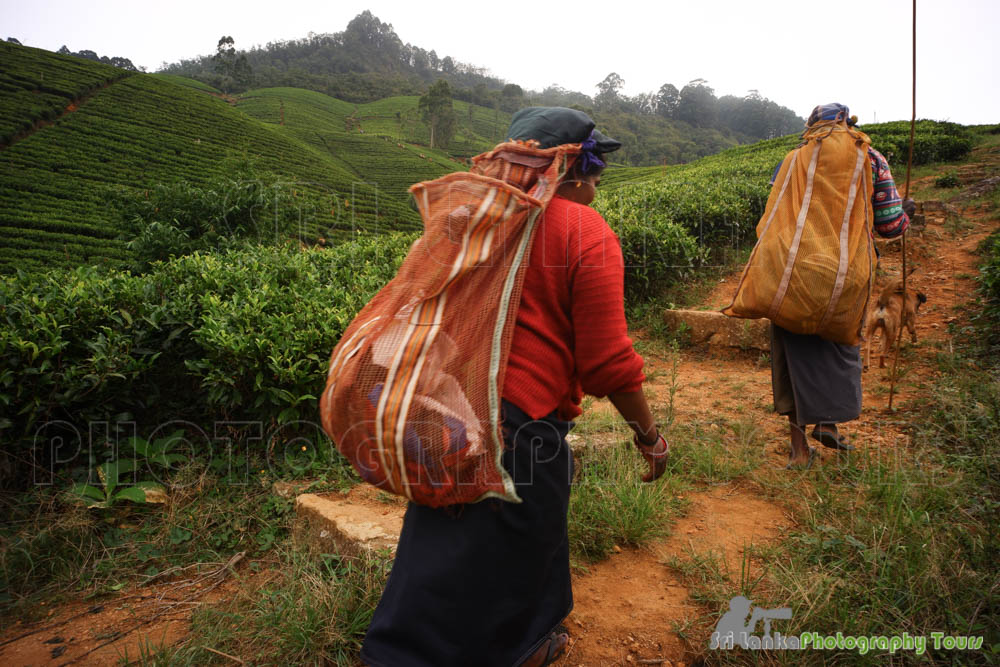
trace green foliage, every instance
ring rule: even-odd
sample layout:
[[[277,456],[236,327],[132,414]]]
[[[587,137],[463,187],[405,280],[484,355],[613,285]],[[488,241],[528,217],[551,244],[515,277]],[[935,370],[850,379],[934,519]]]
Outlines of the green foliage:
[[[991,350],[995,351],[1000,348],[1000,232],[995,232],[982,242],[979,248],[979,252],[982,258],[978,279],[979,285],[978,289],[982,306],[982,310],[976,315],[985,342]]]
[[[667,168],[659,172],[659,176],[639,169],[635,184],[629,184],[628,175],[634,170],[621,170],[607,189],[602,188],[595,205],[618,234],[621,241],[626,267],[626,290],[631,297],[648,298],[676,281],[691,277],[694,271],[709,260],[711,248],[738,248],[752,240],[754,227],[763,211],[770,189],[768,182],[771,172],[794,144],[794,138],[788,137],[730,150],[692,164]]]
[[[131,448],[137,457],[141,457],[148,465],[152,465],[165,470],[169,470],[176,465],[186,461],[187,457],[177,451],[177,447],[185,441],[183,430],[177,430],[168,435],[151,441],[133,435],[127,442],[127,446]]]
[[[200,81],[186,77],[176,75],[161,73],[152,73],[150,76],[179,85],[193,88],[205,92],[216,94],[222,92],[217,89]]]
[[[60,55],[68,55],[89,60],[133,72],[139,71],[129,59],[124,57],[118,56],[112,57],[106,56],[100,56],[92,50],[86,49],[76,52],[71,52],[64,44],[56,53]]]
[[[137,459],[119,459],[103,463],[95,468],[101,486],[84,483],[73,484],[69,493],[89,508],[109,508],[119,501],[127,500],[136,503],[166,503],[165,489],[161,484],[147,480],[137,481],[133,480],[128,486],[123,485],[129,481],[127,476],[134,473],[138,467]]]
[[[429,158],[443,153],[456,157],[470,157],[491,149],[504,138],[504,133],[509,126],[511,115],[498,108],[487,108],[474,103],[453,99],[453,107],[456,121],[455,131],[451,141],[444,151],[426,150],[430,143],[430,127],[421,121],[418,96],[406,97],[396,96],[358,106],[356,112],[359,123],[366,132],[389,137],[407,144],[418,144]]]
[[[957,173],[953,171],[949,171],[936,178],[934,182],[935,187],[940,188],[951,188],[958,187],[960,183],[958,177]]]
[[[105,85],[129,74],[113,66],[83,61],[77,58],[58,55],[44,50],[7,43],[0,43],[0,58],[5,64],[0,72],[0,145],[10,143],[19,133],[28,130],[38,121],[55,121],[72,102]]]
[[[150,75],[136,74],[102,89],[57,123],[0,151],[0,226],[17,232],[0,235],[0,271],[93,263],[123,264],[129,255],[119,218],[108,207],[109,190],[128,188],[139,198],[158,185],[185,181],[201,189],[233,177],[233,156],[248,156],[261,173],[279,174],[289,194],[318,200],[324,204],[297,224],[306,238],[344,236],[360,229],[416,229],[421,222],[404,191],[390,196],[326,149],[318,150],[263,123],[216,97]],[[38,50],[8,46],[26,54],[25,70],[44,65],[45,79],[59,80],[54,72],[72,80],[80,67],[105,77],[104,66],[73,58],[41,57]],[[383,139],[372,136],[368,143],[385,146]]]
[[[221,88],[227,92],[232,92],[238,89],[242,90],[251,84],[253,76],[251,68],[244,54],[237,56],[233,38],[229,36],[222,36],[218,42],[216,53],[213,57],[214,71],[222,76],[222,83]]]
[[[687,162],[737,144],[777,136],[802,128],[802,118],[754,92],[742,98],[727,96],[718,101],[704,80],[691,81],[680,94],[672,84],[664,84],[658,92],[643,93],[633,98],[621,95],[622,78],[614,72],[597,85],[598,94],[594,97],[553,85],[540,92],[524,92],[518,84],[502,82],[479,68],[402,41],[390,26],[366,11],[353,18],[344,31],[333,34],[310,34],[309,38],[272,43],[238,54],[246,59],[261,87],[301,87],[355,103],[366,104],[387,97],[420,95],[433,80],[445,81],[452,89],[452,98],[494,109],[495,120],[524,106],[578,106],[593,113],[602,131],[626,143],[616,159],[635,166]],[[216,87],[225,86],[224,76],[215,70],[218,61],[206,56],[170,65],[167,72],[204,81]],[[503,138],[476,130],[480,136],[489,136],[494,143]],[[482,152],[462,149],[464,157]],[[432,145],[446,145],[436,138]],[[455,115],[463,117],[456,105]]]
[[[677,118],[686,122],[695,127],[714,125],[717,111],[717,100],[713,90],[704,79],[695,79],[683,87],[680,91],[680,95],[676,111]]]
[[[637,451],[629,444],[589,446],[576,462],[579,472],[571,495],[568,527],[571,556],[577,561],[594,562],[605,559],[616,545],[640,545],[664,534],[665,519],[678,508],[677,502],[671,499],[677,494],[676,482],[668,471],[665,476],[656,482],[647,484],[641,482],[641,475],[645,466]]]
[[[356,175],[357,181],[352,187],[364,193],[373,192],[388,212],[395,203],[409,201],[408,188],[416,182],[430,180],[464,167],[444,152],[401,142],[430,142],[427,128],[417,120],[417,98],[395,98],[359,108],[319,93],[299,89],[277,88],[250,91],[237,102],[238,109],[267,124],[276,131],[307,146]],[[465,150],[470,154],[486,149],[483,139],[468,139],[467,121],[463,119],[462,138],[451,148]],[[402,123],[396,118],[398,111],[414,121]],[[406,214],[411,217],[414,212],[408,209]]]
[[[621,103],[619,92],[624,84],[623,78],[617,72],[612,72],[605,77],[602,81],[596,84],[598,92],[594,99],[594,105],[596,109],[604,111],[613,111],[619,108]]]
[[[916,124],[913,152],[913,164],[917,165],[958,160],[966,156],[975,144],[975,137],[967,127],[955,123],[926,120],[919,120]],[[858,127],[871,137],[873,146],[883,154],[893,166],[905,166],[908,158],[910,138],[910,123],[906,121],[896,121],[885,123],[864,125]]]
[[[442,79],[431,86],[427,94],[421,97],[418,104],[423,119],[428,125],[430,129],[430,147],[435,148],[447,147],[455,131],[456,119],[453,106],[450,87],[446,81]]]
[[[0,434],[21,461],[47,462],[64,455],[48,445],[62,438],[67,447],[84,447],[90,421],[139,421],[141,434],[166,421],[184,421],[202,434],[195,439],[209,448],[213,422],[223,419],[259,423],[267,430],[290,424],[273,435],[276,442],[295,436],[297,427],[316,433],[316,424],[293,425],[293,421],[314,419],[329,352],[355,313],[393,276],[413,237],[386,235],[344,243],[332,249],[257,248],[207,255],[198,253],[155,266],[148,274],[138,276],[89,268],[33,274],[22,273],[0,280],[0,400],[7,418],[0,422]]]
[[[229,248],[247,239],[260,243],[278,244],[304,234],[305,230],[298,227],[304,220],[318,218],[329,204],[304,192],[302,198],[275,175],[258,173],[249,161],[235,164],[231,176],[199,186],[186,181],[156,185],[141,196],[124,187],[116,191],[113,205],[120,209],[130,253],[129,265],[135,270],[146,271],[152,262],[201,251]]]
[[[498,92],[505,85],[501,80],[485,74],[482,68],[459,62],[448,56],[440,57],[434,52],[403,42],[396,34],[391,25],[383,22],[366,10],[352,19],[343,31],[336,33],[312,33],[304,39],[274,42],[233,56],[244,56],[260,85],[307,88],[356,103],[364,103],[390,96],[419,94],[434,79],[445,78],[451,85],[472,88],[480,84]],[[216,61],[209,55],[167,66],[166,72],[200,79],[216,85],[222,74],[215,72]]]
[[[614,162],[632,166],[676,165],[693,161],[739,145],[742,137],[727,130],[709,126],[693,126],[684,121],[665,118],[658,115],[618,109],[593,112],[592,116],[602,132],[622,142],[624,147],[609,156]]]

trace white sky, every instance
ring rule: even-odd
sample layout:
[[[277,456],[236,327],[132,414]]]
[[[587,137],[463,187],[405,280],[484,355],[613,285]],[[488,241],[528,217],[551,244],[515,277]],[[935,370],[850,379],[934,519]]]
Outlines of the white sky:
[[[613,70],[623,76],[626,94],[653,91],[669,81],[679,88],[692,79],[704,77],[719,95],[743,95],[750,88],[805,117],[815,104],[835,101],[848,104],[862,122],[910,119],[911,0],[873,0],[845,3],[805,0],[670,0],[652,4],[629,0],[593,2],[486,3],[479,0],[432,2],[388,0],[279,0],[139,2],[135,0],[0,0],[0,40],[12,35],[27,45],[56,50],[64,44],[74,51],[89,49],[102,55],[127,57],[152,71],[165,62],[212,53],[220,36],[233,35],[237,48],[343,30],[352,18],[367,8],[407,42],[490,70],[493,75],[536,91],[553,83],[593,96],[596,84]],[[1000,0],[918,0],[917,117],[973,124],[1000,122]]]

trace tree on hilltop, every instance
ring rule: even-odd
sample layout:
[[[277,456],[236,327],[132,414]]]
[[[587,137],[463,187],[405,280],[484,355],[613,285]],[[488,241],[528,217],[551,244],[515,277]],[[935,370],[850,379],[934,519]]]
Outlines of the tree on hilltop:
[[[691,81],[681,89],[676,111],[676,118],[697,127],[710,127],[715,124],[717,115],[717,102],[714,91],[704,79],[699,78]]]
[[[672,83],[665,83],[660,88],[657,94],[657,100],[656,113],[665,118],[673,118],[676,113],[680,95],[678,89]]]
[[[381,21],[367,9],[349,22],[345,31],[339,36],[345,55],[349,54],[353,69],[364,71],[397,71],[402,63],[403,44],[394,31],[393,25]]]
[[[522,88],[515,84],[506,84],[501,92],[500,103],[501,110],[511,113],[515,112],[520,109],[523,104],[524,92]]]
[[[615,72],[612,72],[601,82],[597,84],[598,94],[594,99],[595,105],[599,110],[604,110],[608,111],[613,110],[619,107],[621,103],[621,99],[619,93],[624,84],[623,78]]]
[[[446,148],[453,137],[456,127],[456,118],[453,107],[451,89],[447,81],[440,78],[419,101],[418,108],[422,114],[424,122],[429,124],[431,137],[430,144],[432,148]]]
[[[755,89],[751,89],[743,98],[727,95],[718,99],[718,122],[736,132],[758,139],[766,139],[797,132],[801,129],[802,121],[794,112],[764,97]]]
[[[244,54],[237,55],[234,40],[231,36],[223,36],[218,41],[216,53],[213,57],[214,68],[223,78],[221,88],[227,92],[231,92],[237,88],[244,88],[250,85],[252,78],[252,70]]]
[[[86,49],[76,52],[71,52],[65,44],[56,53],[60,55],[68,55],[78,57],[105,64],[114,66],[129,71],[135,72],[140,71],[128,58],[118,56],[112,57],[104,56],[100,56],[93,50]]]

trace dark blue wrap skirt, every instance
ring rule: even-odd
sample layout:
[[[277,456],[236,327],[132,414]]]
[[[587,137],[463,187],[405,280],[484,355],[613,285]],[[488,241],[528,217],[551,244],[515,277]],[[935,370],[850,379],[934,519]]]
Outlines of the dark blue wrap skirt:
[[[364,641],[360,658],[371,667],[438,667],[465,665],[508,667],[519,664],[531,655],[572,610],[567,517],[574,461],[565,437],[572,425],[551,415],[535,421],[516,406],[503,401],[504,449],[503,465],[514,481],[522,504],[488,500],[473,504],[436,508],[410,504],[406,512],[395,561]]]

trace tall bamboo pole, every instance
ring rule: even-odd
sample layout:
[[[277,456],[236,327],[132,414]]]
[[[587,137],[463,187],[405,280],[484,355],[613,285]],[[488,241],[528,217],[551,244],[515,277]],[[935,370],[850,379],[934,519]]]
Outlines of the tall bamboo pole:
[[[916,0],[912,2],[912,103],[910,137],[905,185],[904,200],[909,198],[911,174],[915,134],[916,96]],[[896,383],[900,344],[905,321],[907,297],[907,270],[906,231],[904,230],[901,241],[902,265],[903,308],[901,310],[901,321],[899,322],[892,369],[888,408],[892,410]]]

